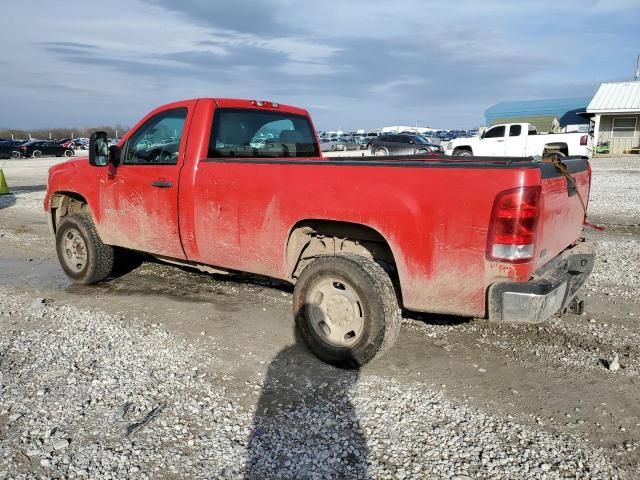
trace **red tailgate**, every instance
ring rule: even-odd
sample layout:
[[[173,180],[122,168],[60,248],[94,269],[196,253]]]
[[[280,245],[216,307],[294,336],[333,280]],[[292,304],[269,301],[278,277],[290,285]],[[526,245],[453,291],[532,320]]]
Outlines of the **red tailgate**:
[[[590,169],[587,159],[568,159],[563,161],[576,184],[576,189],[555,165],[545,163],[540,166],[542,190],[541,206],[542,210],[539,224],[538,239],[536,247],[535,263],[536,267],[542,266],[560,253],[568,246],[574,243],[581,235],[585,213],[580,197],[586,206],[588,201],[590,185]]]

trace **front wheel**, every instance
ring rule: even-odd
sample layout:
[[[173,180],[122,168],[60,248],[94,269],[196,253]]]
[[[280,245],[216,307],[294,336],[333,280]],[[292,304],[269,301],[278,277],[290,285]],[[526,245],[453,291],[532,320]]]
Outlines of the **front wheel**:
[[[86,214],[73,214],[62,218],[56,233],[56,249],[59,261],[65,273],[74,283],[86,285],[96,283],[108,277],[114,267],[114,250],[112,246],[106,245],[101,241],[90,216]]]
[[[453,151],[453,156],[465,157],[469,157],[472,156],[472,151],[467,149],[457,149]]]
[[[10,153],[10,157],[13,159],[17,159],[21,158],[21,153],[18,151],[11,151]]]
[[[66,149],[64,152],[64,156],[68,158],[72,156],[73,156],[73,151],[69,149]]]
[[[358,255],[340,255],[317,258],[303,270],[295,286],[293,302],[296,324],[301,336],[312,352],[324,362],[343,368],[358,368],[386,352],[395,342],[400,330],[401,316],[399,305],[391,279],[381,266],[369,259]]]
[[[42,152],[38,150],[34,150],[32,154],[32,157],[35,158],[40,158],[42,154]]]

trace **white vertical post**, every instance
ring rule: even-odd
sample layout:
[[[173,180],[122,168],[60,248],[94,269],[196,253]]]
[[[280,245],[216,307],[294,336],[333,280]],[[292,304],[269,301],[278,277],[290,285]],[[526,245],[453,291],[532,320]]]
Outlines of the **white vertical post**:
[[[599,113],[595,115],[594,125],[592,151],[592,156],[596,157],[596,149],[598,145],[599,137],[600,123],[601,113],[600,115]]]

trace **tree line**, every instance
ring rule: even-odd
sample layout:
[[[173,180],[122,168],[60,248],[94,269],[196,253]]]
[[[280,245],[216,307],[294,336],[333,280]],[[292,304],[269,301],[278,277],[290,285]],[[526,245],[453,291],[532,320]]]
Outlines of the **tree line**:
[[[13,138],[17,140],[40,139],[44,140],[51,139],[80,138],[88,138],[93,131],[105,131],[111,137],[116,138],[120,138],[128,131],[129,127],[118,125],[113,126],[102,126],[92,127],[70,128],[62,128],[40,129],[31,130],[13,129],[0,128],[0,139],[9,139]]]

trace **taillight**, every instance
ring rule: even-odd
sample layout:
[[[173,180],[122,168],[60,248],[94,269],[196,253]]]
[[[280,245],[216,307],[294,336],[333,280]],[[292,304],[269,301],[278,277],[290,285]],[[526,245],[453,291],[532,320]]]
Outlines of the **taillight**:
[[[25,146],[20,146],[19,149],[22,150],[27,150],[27,147]]]
[[[582,146],[586,146],[588,143],[588,135],[582,135],[580,139],[580,145]]]
[[[487,256],[488,260],[516,263],[520,263],[530,261],[534,255],[535,244],[540,207],[539,206],[541,186],[527,186],[504,191],[498,194],[494,203],[488,234],[487,249]]]

